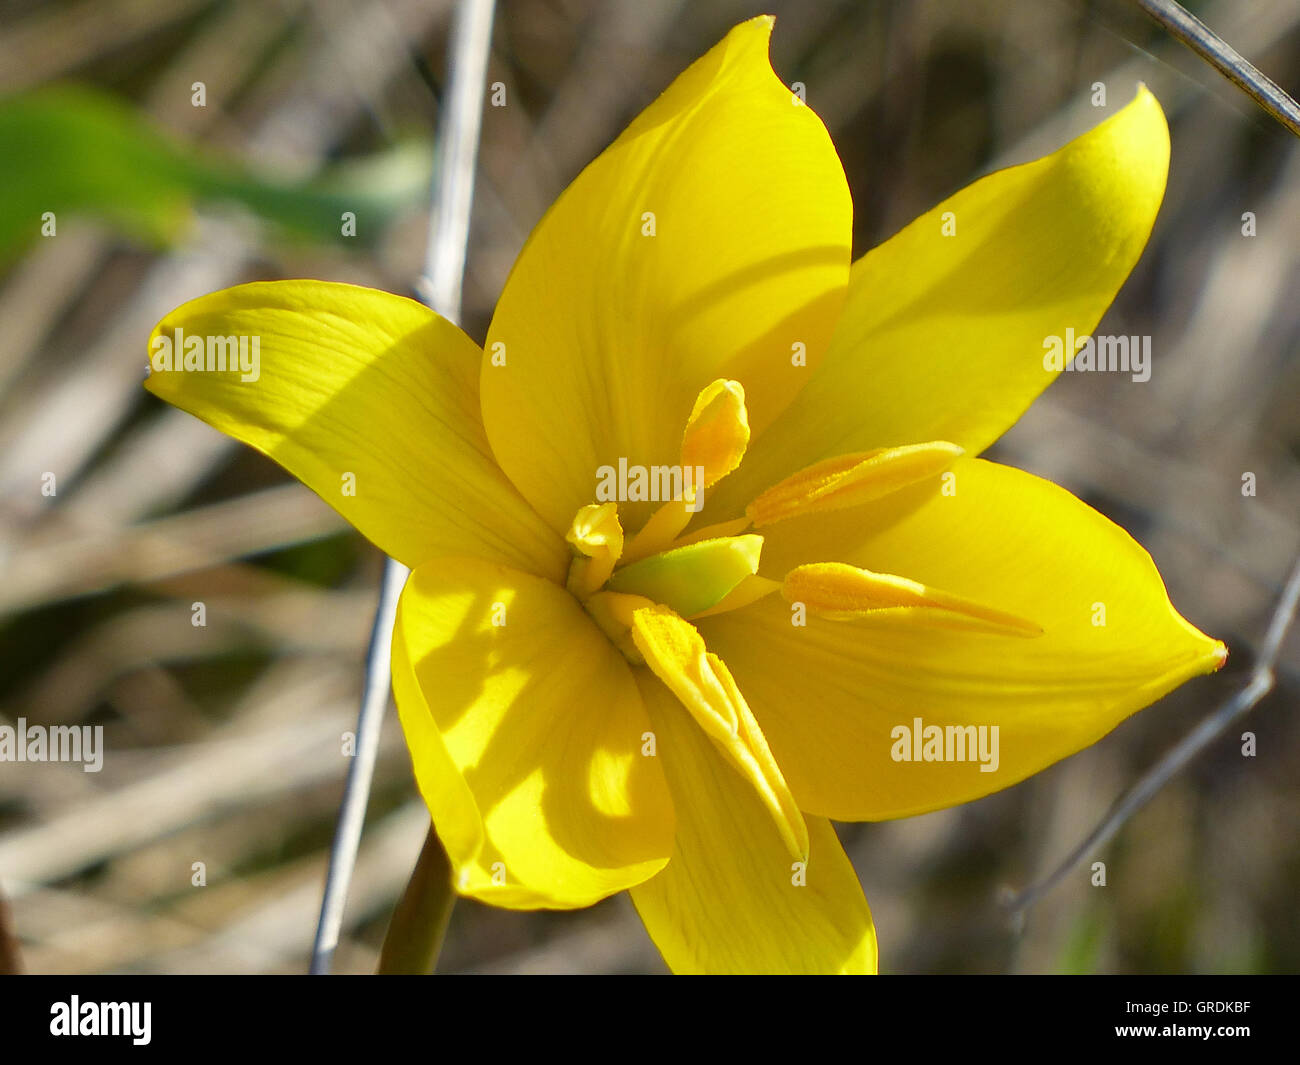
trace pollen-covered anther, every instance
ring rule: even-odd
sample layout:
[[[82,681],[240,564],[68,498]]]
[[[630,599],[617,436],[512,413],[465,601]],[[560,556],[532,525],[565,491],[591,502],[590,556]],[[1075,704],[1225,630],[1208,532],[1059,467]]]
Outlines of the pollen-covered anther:
[[[841,563],[814,563],[795,568],[787,574],[782,584],[782,596],[790,603],[803,603],[809,612],[829,620],[852,621],[879,617],[885,612],[938,627],[981,631],[1021,637],[1037,637],[1043,635],[1042,627],[1030,620],[899,576],[874,572]]]
[[[745,511],[757,527],[798,516],[828,512],[869,502],[939,474],[965,452],[959,445],[941,441],[842,455],[818,462],[794,474],[760,494]]]
[[[720,379],[714,381],[699,393],[684,431],[681,449],[681,461],[684,468],[703,470],[703,488],[711,487],[740,466],[748,444],[750,435],[743,385],[736,381]]]
[[[808,859],[809,841],[807,826],[758,723],[722,659],[708,651],[697,629],[664,606],[636,609],[632,615],[632,639],[652,671],[663,681],[719,750],[749,782],[772,817],[777,830],[793,859],[804,861]]]

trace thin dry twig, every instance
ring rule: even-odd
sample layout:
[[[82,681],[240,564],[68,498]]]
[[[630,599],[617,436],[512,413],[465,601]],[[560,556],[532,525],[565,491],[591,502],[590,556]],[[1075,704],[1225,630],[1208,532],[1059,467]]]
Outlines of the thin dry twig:
[[[434,184],[434,203],[424,275],[416,286],[423,300],[436,312],[454,322],[459,322],[462,287],[494,10],[494,0],[463,0],[457,5],[449,50],[449,94],[444,119],[440,124],[440,163]],[[328,973],[341,928],[350,878],[360,841],[381,726],[391,681],[389,660],[398,596],[410,570],[390,557],[386,563],[381,596],[367,657],[365,691],[357,725],[357,748],[349,772],[329,864],[310,970],[314,974]]]
[[[1255,100],[1263,109],[1294,134],[1300,137],[1300,107],[1293,98],[1198,19],[1174,0],[1135,0],[1151,18]]]

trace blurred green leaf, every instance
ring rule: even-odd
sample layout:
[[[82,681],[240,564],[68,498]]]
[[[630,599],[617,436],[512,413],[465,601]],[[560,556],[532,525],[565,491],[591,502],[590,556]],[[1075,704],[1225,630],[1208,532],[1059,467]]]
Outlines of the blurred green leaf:
[[[1084,975],[1097,973],[1106,932],[1105,924],[1095,909],[1091,909],[1076,918],[1072,924],[1058,964],[1060,973],[1068,975]]]
[[[58,86],[0,101],[0,260],[6,259],[41,234],[43,213],[54,212],[57,225],[74,212],[96,215],[132,236],[153,243],[170,243],[184,233],[195,202],[233,201],[303,239],[314,241],[343,241],[342,214],[348,210],[356,214],[356,241],[375,239],[396,213],[425,199],[431,175],[432,153],[429,143],[413,140],[366,159],[339,164],[307,182],[278,182],[252,175],[246,168],[166,136],[116,97],[81,86]]]

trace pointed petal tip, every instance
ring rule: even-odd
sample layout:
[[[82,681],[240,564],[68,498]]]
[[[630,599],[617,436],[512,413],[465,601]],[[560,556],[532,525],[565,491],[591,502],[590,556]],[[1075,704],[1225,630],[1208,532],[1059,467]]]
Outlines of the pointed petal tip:
[[[1211,654],[1212,672],[1216,672],[1223,668],[1227,661],[1229,656],[1229,651],[1225,643],[1221,641],[1215,641],[1215,645]]]
[[[744,47],[760,50],[765,58],[769,57],[770,40],[775,24],[775,16],[768,14],[755,16],[736,24],[728,31],[723,40],[738,42]]]
[[[1206,675],[1220,671],[1228,660],[1229,650],[1225,642],[1214,638],[1203,632],[1179,613],[1170,602],[1170,607],[1175,613],[1196,646],[1192,657],[1199,667],[1194,673],[1188,673],[1189,677],[1196,674]]]
[[[1169,137],[1167,117],[1158,99],[1143,82],[1139,82],[1132,99],[1107,121],[1129,121],[1142,124],[1148,127],[1147,133],[1167,142]]]

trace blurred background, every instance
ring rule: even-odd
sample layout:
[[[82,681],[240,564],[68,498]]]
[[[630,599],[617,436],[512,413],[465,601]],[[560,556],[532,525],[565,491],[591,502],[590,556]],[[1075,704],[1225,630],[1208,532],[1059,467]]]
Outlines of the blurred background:
[[[347,763],[341,737],[354,723],[382,556],[268,460],[143,392],[146,338],[155,320],[185,300],[240,281],[299,276],[349,281],[409,294],[422,265],[432,148],[451,7],[448,0],[7,0],[0,21],[0,723],[103,725],[107,754],[99,774],[72,764],[0,763],[0,879],[27,972],[304,972]],[[465,292],[465,328],[480,341],[507,272],[531,227],[568,181],[689,63],[747,15],[774,12],[773,64],[830,126],[854,191],[856,255],[980,174],[1048,152],[1125,104],[1143,80],[1168,112],[1174,148],[1167,196],[1149,248],[1098,331],[1153,336],[1153,377],[1139,389],[1117,374],[1065,375],[989,455],[1058,481],[1124,526],[1153,554],[1181,613],[1232,650],[1223,672],[1187,684],[1086,751],[1011,789],[961,808],[904,821],[840,827],[877,919],[883,972],[1267,972],[1299,970],[1300,635],[1284,643],[1275,691],[1014,926],[998,897],[1045,874],[1102,817],[1115,798],[1203,716],[1243,685],[1300,538],[1300,143],[1124,0],[766,0],[499,0],[489,79],[504,84],[507,106],[486,109]],[[458,903],[438,970],[493,972],[664,972],[627,898],[576,913],[518,913]],[[395,716],[389,715],[336,971],[372,972],[388,917],[419,851],[427,825]],[[1300,5],[1293,0],[1210,0],[1187,5],[1294,95],[1300,90]],[[1090,886],[1092,860],[1107,862],[1107,886]],[[1257,734],[1257,757],[1242,757],[1241,732]],[[1255,214],[1256,236],[1242,236],[1242,213]],[[1106,84],[1106,107],[1091,104],[1095,82]]]

